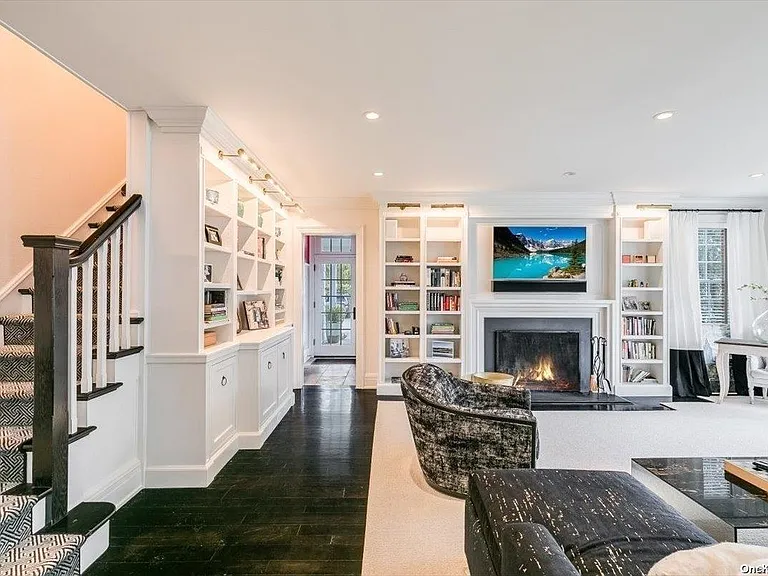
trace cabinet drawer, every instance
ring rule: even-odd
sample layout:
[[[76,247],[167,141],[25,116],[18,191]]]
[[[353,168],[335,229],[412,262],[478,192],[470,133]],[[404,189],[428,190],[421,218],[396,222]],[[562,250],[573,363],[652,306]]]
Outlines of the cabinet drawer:
[[[209,453],[214,452],[234,434],[236,429],[236,406],[235,402],[237,382],[236,357],[230,357],[211,364],[209,368],[209,403],[208,407],[209,423],[208,439]]]

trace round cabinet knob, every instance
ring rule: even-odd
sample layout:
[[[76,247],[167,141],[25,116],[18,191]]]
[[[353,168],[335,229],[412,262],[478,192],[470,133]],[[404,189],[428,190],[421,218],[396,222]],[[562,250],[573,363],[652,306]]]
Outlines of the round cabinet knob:
[[[282,354],[282,358],[285,359],[286,359],[286,354],[284,351]]]
[[[228,382],[226,376],[222,376],[221,382],[221,386],[226,386]]]
[[[270,360],[268,363],[268,369],[271,369],[272,367],[272,363]]]

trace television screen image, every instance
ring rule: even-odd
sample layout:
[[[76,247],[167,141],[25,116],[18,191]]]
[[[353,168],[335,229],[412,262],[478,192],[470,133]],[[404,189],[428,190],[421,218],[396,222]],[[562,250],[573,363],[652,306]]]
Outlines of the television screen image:
[[[495,291],[545,290],[551,289],[553,284],[571,285],[571,287],[562,286],[565,290],[586,291],[586,269],[587,265],[586,242],[586,226],[516,226],[504,227],[496,226],[493,232],[493,278]]]

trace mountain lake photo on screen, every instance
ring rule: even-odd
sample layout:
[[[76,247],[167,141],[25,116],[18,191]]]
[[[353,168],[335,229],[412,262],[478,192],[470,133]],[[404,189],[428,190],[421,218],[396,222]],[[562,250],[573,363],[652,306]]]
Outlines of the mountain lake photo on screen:
[[[493,280],[521,280],[584,281],[586,277],[586,227],[538,227],[526,226],[500,227],[496,226],[494,230]]]

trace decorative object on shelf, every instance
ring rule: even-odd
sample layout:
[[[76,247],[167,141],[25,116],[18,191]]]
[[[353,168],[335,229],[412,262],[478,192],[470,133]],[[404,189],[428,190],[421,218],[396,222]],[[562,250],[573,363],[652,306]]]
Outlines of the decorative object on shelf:
[[[631,279],[627,281],[627,287],[634,288],[634,287],[638,287],[638,280],[634,279]]]
[[[237,213],[238,217],[243,218],[244,216],[245,207],[245,203],[243,201],[239,200],[238,199],[237,206]]]
[[[405,273],[401,273],[399,277],[399,282],[402,283],[410,283],[411,281],[409,279],[408,275]]]
[[[266,238],[260,237],[257,244],[257,250],[258,258],[263,259],[267,259]]]
[[[646,256],[644,255],[635,255],[634,258],[634,263],[646,263]]]
[[[653,264],[657,263],[657,256],[655,255],[649,255],[645,258],[647,258],[647,263],[653,263]]]
[[[218,228],[207,224],[204,226],[205,232],[205,238],[208,243],[220,246],[222,245],[222,240]]]
[[[751,326],[754,337],[759,341],[764,343],[768,343],[768,310],[766,310],[754,318]],[[753,301],[768,301],[768,287],[754,283],[742,285],[738,289],[739,291],[748,290],[751,292],[750,299]]]
[[[204,331],[204,347],[208,347],[217,344],[217,335],[215,331],[211,330],[212,331]]]
[[[275,272],[275,276],[277,283],[278,287],[282,286],[283,272],[283,268],[281,267],[276,267]]]
[[[639,310],[638,299],[634,296],[624,296],[622,299],[622,310],[626,311]]]
[[[408,340],[404,339],[395,338],[390,340],[390,347],[389,345],[390,358],[408,358],[410,355],[410,350]]]
[[[412,326],[412,327],[411,331],[413,335],[419,335],[420,333],[420,327],[418,326]]]
[[[605,362],[607,347],[607,339],[599,336],[595,336],[591,338],[593,362],[592,360],[592,375],[590,381],[590,388],[592,392],[592,378],[594,378],[596,386],[596,392],[603,392],[612,393],[612,386],[610,380],[606,377]]]
[[[219,201],[220,194],[218,190],[212,189],[206,189],[205,193],[205,197],[207,202],[212,205],[218,205]]]
[[[393,384],[399,384],[402,382],[402,378],[399,376],[393,376],[390,378],[390,382]]]
[[[276,226],[275,229],[275,237],[277,238],[281,238],[282,236],[282,231],[283,233],[282,227]]]
[[[210,264],[203,264],[203,276],[204,282],[212,282],[212,265]]]
[[[257,223],[259,228],[263,228],[264,222],[264,218],[262,213],[258,214]]]
[[[622,257],[622,263],[627,264],[631,263],[632,259],[632,256],[628,254],[623,254]]]
[[[398,263],[413,263],[414,261],[414,257],[409,255],[397,255],[395,258],[395,262]]]
[[[243,306],[247,327],[249,330],[253,330],[269,328],[269,321],[266,304],[263,300],[255,300],[251,301],[244,301]]]
[[[651,311],[652,309],[652,305],[650,301],[642,301],[638,304],[640,304],[640,309],[643,311]]]
[[[431,357],[436,358],[441,358],[454,359],[454,342],[443,340],[432,340],[431,345]]]
[[[238,274],[236,279],[237,283],[237,290],[243,291],[242,290],[244,289],[239,276]]]

